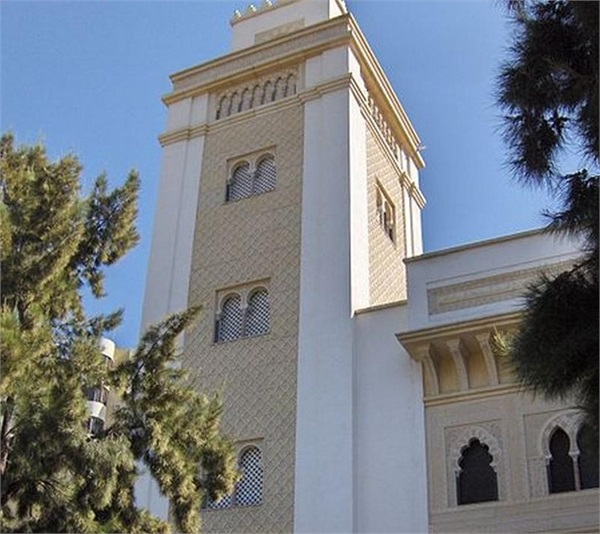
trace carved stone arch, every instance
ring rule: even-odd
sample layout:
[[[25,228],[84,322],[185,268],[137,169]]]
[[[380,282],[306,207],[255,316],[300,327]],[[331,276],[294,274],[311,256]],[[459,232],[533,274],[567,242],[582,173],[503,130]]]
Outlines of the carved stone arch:
[[[273,95],[273,101],[278,100],[286,95],[285,94],[285,83],[284,79],[281,76],[276,79],[274,86]]]
[[[223,304],[229,299],[232,298],[239,297],[243,305],[244,298],[241,292],[237,291],[229,291],[219,297],[217,304],[217,316],[221,316]]]
[[[237,112],[240,101],[240,97],[239,93],[236,91],[231,95],[228,108],[228,116],[236,112]]]
[[[220,119],[224,117],[226,112],[227,112],[227,101],[228,97],[227,95],[223,95],[219,100],[219,101],[216,113],[216,120]]]
[[[252,95],[250,87],[246,87],[242,92],[240,102],[238,108],[239,112],[248,110],[251,106],[251,99]]]
[[[295,73],[289,73],[286,79],[285,88],[285,92],[284,96],[288,96],[296,94],[297,86],[297,79]]]
[[[272,102],[274,93],[273,90],[273,85],[271,81],[267,80],[264,85],[263,88],[263,93],[261,101],[261,104],[266,104]]]
[[[492,455],[493,459],[490,465],[497,471],[498,467],[502,462],[502,451],[498,440],[489,431],[482,427],[478,426],[472,426],[465,429],[456,437],[451,450],[451,464],[456,473],[460,471],[459,461],[465,448],[469,446],[471,441],[475,439],[479,440],[479,442],[488,446],[490,455]]]
[[[577,442],[577,434],[583,422],[584,415],[578,410],[570,410],[560,414],[552,416],[543,427],[538,439],[538,447],[540,452],[546,460],[550,460],[551,456],[549,445],[552,435],[557,428],[561,428],[567,435],[570,441],[570,454],[574,455],[579,453]]]
[[[262,97],[263,93],[261,85],[257,84],[258,85],[255,85],[252,91],[252,95],[250,105],[251,108],[261,105],[262,101]]]

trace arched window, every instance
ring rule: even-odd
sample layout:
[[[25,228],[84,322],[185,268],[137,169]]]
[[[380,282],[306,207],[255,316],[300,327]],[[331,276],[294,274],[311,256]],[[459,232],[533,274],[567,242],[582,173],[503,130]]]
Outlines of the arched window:
[[[233,172],[229,183],[228,184],[226,192],[226,201],[235,201],[240,200],[249,196],[252,194],[253,181],[251,172],[250,171],[250,165],[245,162],[236,167]]]
[[[262,288],[252,293],[249,299],[246,320],[246,330],[245,334],[248,336],[254,336],[268,333],[270,326],[270,312],[269,299],[267,290]]]
[[[243,312],[241,305],[241,299],[239,295],[233,295],[226,298],[222,305],[220,315],[217,324],[217,341],[232,341],[238,339],[242,336]]]
[[[558,427],[554,431],[550,439],[549,446],[551,457],[548,465],[549,483],[549,489],[550,493],[557,493],[575,490],[575,477],[572,458],[569,454],[570,448],[570,440],[568,436],[562,428]]]
[[[245,449],[240,456],[239,467],[242,473],[242,478],[236,487],[235,496],[235,501],[236,505],[241,506],[260,505],[262,501],[263,489],[263,476],[262,455],[260,449],[254,445]]]
[[[472,439],[467,447],[462,450],[462,454],[459,463],[460,470],[457,480],[457,504],[460,505],[492,501],[498,500],[498,492],[497,475],[492,466],[490,465],[493,459],[488,446],[482,443],[477,439]]]
[[[277,178],[277,171],[274,156],[269,153],[256,156],[256,170],[252,171],[249,161],[243,161],[236,164],[226,186],[226,202],[238,201],[251,196],[257,195],[271,191],[275,189]]]
[[[577,434],[577,445],[579,450],[578,463],[580,489],[599,488],[599,468],[598,457],[593,450],[592,430],[589,426],[583,425],[579,430]]]
[[[258,194],[271,191],[275,188],[276,182],[276,170],[274,156],[269,155],[260,161],[257,166],[255,178],[254,189],[255,193]]]

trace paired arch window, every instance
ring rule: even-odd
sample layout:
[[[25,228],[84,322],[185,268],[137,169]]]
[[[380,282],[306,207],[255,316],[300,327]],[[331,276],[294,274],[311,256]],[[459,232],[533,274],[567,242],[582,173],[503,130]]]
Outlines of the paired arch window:
[[[486,444],[479,441],[479,439],[474,438],[469,441],[468,446],[464,447],[461,452],[461,456],[458,463],[460,468],[457,478],[457,504],[460,505],[478,503],[498,500],[498,487],[497,474],[492,466],[493,458],[489,452],[489,448]]]
[[[242,476],[235,488],[233,494],[225,496],[217,501],[207,500],[205,504],[205,508],[210,509],[219,509],[228,508],[232,506],[252,506],[261,505],[263,498],[263,470],[262,453],[259,447],[253,445],[243,449],[239,455],[238,466]]]
[[[270,305],[268,288],[261,286],[242,289],[235,292],[228,292],[222,299],[216,316],[215,341],[220,342],[233,341],[245,337],[251,337],[266,334],[270,329]]]
[[[550,455],[547,463],[548,489],[550,493],[559,493],[599,487],[598,462],[589,444],[589,427],[582,425],[577,432],[574,442],[566,431],[558,426],[553,430],[548,443]]]
[[[232,202],[271,191],[275,189],[277,176],[277,172],[274,155],[270,154],[266,154],[258,158],[253,169],[248,161],[239,162],[234,168],[227,182],[226,193],[226,202]]]

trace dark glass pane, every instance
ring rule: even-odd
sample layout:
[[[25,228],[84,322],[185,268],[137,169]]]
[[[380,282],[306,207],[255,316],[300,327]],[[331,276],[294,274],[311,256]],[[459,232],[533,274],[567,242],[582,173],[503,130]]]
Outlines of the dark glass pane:
[[[555,493],[571,491],[575,491],[575,483],[573,461],[569,455],[570,443],[569,436],[561,429],[559,428],[554,431],[550,440],[550,452],[552,456],[548,467],[549,477],[549,487],[550,493]]]
[[[461,469],[457,482],[458,498],[458,504],[461,505],[498,500],[497,476],[491,465],[493,458],[489,453],[487,445],[481,443],[475,438],[464,451],[459,462]]]
[[[580,452],[578,460],[578,465],[581,485],[581,489],[595,488],[599,487],[599,464],[597,451],[593,450],[592,430],[587,426],[583,426],[577,434],[577,444]]]

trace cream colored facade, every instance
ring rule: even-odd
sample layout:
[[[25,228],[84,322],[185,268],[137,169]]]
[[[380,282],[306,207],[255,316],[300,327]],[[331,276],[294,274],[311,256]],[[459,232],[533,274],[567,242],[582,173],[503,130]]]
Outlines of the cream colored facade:
[[[581,414],[568,403],[548,402],[525,393],[515,381],[508,365],[495,357],[491,347],[491,336],[496,332],[509,332],[518,327],[523,290],[543,272],[551,277],[575,262],[578,252],[571,242],[536,232],[528,232],[504,238],[424,255],[408,261],[410,326],[397,337],[414,359],[422,363],[424,372],[424,401],[426,417],[430,531],[435,532],[594,532],[598,530],[598,489],[550,494],[547,466],[552,456],[549,449],[549,441],[553,431],[559,427],[569,435],[572,458],[579,456],[576,436],[581,424]],[[493,458],[492,466],[497,476],[498,500],[466,505],[457,503],[457,478],[461,470],[458,459],[474,437],[487,445]]]
[[[528,507],[531,495],[544,500],[537,457],[529,451],[524,462],[513,449],[513,441],[534,450],[533,431],[545,423],[541,414],[558,414],[562,408],[531,403],[518,395],[510,377],[498,368],[488,347],[491,325],[513,326],[518,320],[518,308],[504,309],[508,298],[517,296],[527,280],[549,261],[547,256],[503,269],[482,264],[483,277],[468,270],[445,279],[446,255],[441,256],[440,272],[423,293],[420,275],[440,258],[422,255],[420,213],[425,201],[419,189],[420,140],[357,25],[341,0],[278,0],[233,15],[231,54],[172,75],[173,90],[163,98],[169,110],[166,131],[160,137],[164,155],[142,322],[144,327],[192,303],[205,308],[196,328],[185,337],[185,365],[202,391],[222,391],[224,431],[235,441],[241,456],[249,447],[260,451],[261,475],[260,501],[248,506],[235,498],[203,512],[203,529],[208,532],[419,532],[430,530],[485,530],[478,520],[505,505]],[[482,439],[492,436],[502,465],[500,502],[463,510],[453,501],[452,462],[465,433],[475,426]],[[220,335],[229,304],[238,301],[245,326],[256,290],[268,295],[269,328],[258,335]],[[258,193],[231,194],[239,174],[256,177],[265,158],[275,163],[275,182]],[[140,503],[165,518],[169,507],[149,478],[137,493]],[[512,465],[526,466],[527,482],[506,470],[513,453]],[[575,509],[582,500],[579,495],[564,497],[565,508]],[[522,420],[532,421],[529,434],[510,429]],[[505,530],[498,518],[488,521],[492,530]],[[558,263],[572,260],[575,254],[569,247]],[[527,530],[539,524],[534,521],[513,524]]]

